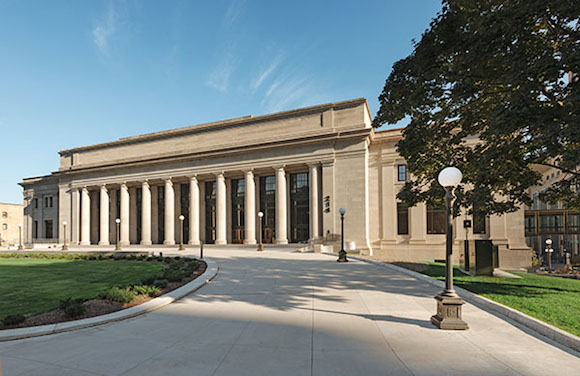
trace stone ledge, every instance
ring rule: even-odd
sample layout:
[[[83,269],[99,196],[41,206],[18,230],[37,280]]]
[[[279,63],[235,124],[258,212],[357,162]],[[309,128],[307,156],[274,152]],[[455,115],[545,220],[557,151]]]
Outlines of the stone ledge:
[[[465,300],[481,308],[489,310],[502,315],[550,339],[575,351],[580,353],[580,337],[574,335],[519,311],[459,287],[455,287],[456,292]],[[444,281],[437,280],[417,272],[412,271],[389,263],[352,256],[349,253],[348,258],[372,264],[394,270],[399,272],[421,280],[443,289],[445,285]],[[324,252],[323,253],[335,256],[337,255]]]
[[[139,305],[107,314],[84,319],[46,325],[23,328],[9,329],[0,331],[0,342],[46,335],[75,330],[122,320],[144,314],[159,309],[188,295],[196,291],[211,281],[217,275],[219,268],[216,262],[205,259],[202,260],[206,262],[207,267],[203,274],[187,284],[156,298]]]

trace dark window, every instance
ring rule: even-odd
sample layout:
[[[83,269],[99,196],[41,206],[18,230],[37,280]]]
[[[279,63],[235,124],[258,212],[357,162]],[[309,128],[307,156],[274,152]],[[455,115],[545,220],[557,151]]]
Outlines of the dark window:
[[[44,200],[44,207],[47,208],[48,208],[48,197],[45,197]]]
[[[579,212],[574,214],[568,214],[567,219],[567,231],[570,233],[579,233],[580,231],[580,216]]]
[[[211,182],[205,182],[205,221],[206,227],[205,238],[205,242],[209,244],[214,244],[216,237],[216,182],[215,181]]]
[[[36,198],[34,199],[35,205],[35,209],[38,209],[38,198]]]
[[[402,203],[397,203],[397,222],[398,234],[401,235],[408,235],[409,233],[408,216],[408,211],[409,209],[407,205]]]
[[[162,185],[158,187],[158,203],[157,201],[158,209],[158,240],[160,244],[163,244],[165,237],[165,187]]]
[[[307,173],[290,174],[290,221],[291,227],[290,242],[296,242],[307,241],[309,238],[309,222],[310,218],[309,203],[309,174]]]
[[[275,176],[266,176],[264,177],[260,177],[260,210],[264,215],[262,219],[262,239],[264,243],[272,243],[275,238],[275,204],[276,184],[276,180]]]
[[[539,217],[539,232],[544,233],[564,232],[564,214],[541,214]]]
[[[51,197],[53,196],[49,197],[49,201],[51,209],[53,206],[53,197]]]
[[[2,226],[3,231],[4,230],[7,230],[8,227],[6,223],[5,222]]]
[[[189,207],[190,187],[190,183],[181,184],[180,195],[181,215],[185,216],[184,217],[183,226],[183,242],[187,244],[189,237]]]
[[[445,216],[445,207],[435,207],[427,206],[427,234],[444,234],[446,233],[445,229],[446,225]]]
[[[2,211],[2,217],[5,218],[8,216],[8,213],[4,211],[3,213]]]
[[[486,216],[484,215],[475,215],[474,213],[473,218],[473,233],[476,234],[486,234]]]
[[[33,233],[33,238],[38,238],[38,221],[35,220],[34,222]]]
[[[397,166],[398,176],[398,181],[406,181],[407,179],[407,166],[405,165],[399,165]]]
[[[242,244],[245,236],[245,216],[244,212],[245,196],[245,179],[231,179],[231,207],[232,211],[231,215],[232,237],[232,243],[237,244]]]
[[[536,233],[536,228],[535,215],[525,215],[525,233]]]

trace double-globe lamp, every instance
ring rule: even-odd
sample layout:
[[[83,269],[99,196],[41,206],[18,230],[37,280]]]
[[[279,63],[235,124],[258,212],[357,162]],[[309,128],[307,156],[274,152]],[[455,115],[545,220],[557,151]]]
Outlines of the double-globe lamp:
[[[440,329],[457,330],[465,330],[469,328],[467,324],[462,320],[461,315],[462,306],[464,302],[456,293],[453,288],[453,274],[452,255],[453,233],[451,222],[451,212],[452,202],[455,197],[452,192],[454,187],[458,186],[461,182],[463,176],[460,170],[455,167],[446,167],[439,173],[438,180],[439,184],[444,187],[446,193],[445,197],[446,209],[446,259],[445,288],[442,293],[438,294],[435,298],[437,302],[437,314],[431,317],[431,322]]]

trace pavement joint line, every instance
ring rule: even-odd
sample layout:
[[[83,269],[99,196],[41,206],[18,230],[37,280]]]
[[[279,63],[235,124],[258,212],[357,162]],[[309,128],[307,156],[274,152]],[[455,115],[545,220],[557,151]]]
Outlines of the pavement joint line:
[[[455,291],[465,300],[485,310],[492,311],[497,314],[503,319],[510,319],[542,336],[543,336],[575,352],[575,356],[580,357],[580,337],[574,335],[519,311],[459,287],[455,287]],[[410,276],[428,283],[437,287],[444,288],[444,282],[432,278],[417,272],[407,269],[385,262],[367,259],[355,256],[349,255],[349,258],[393,270]],[[320,253],[331,256],[336,256],[335,254],[327,252]]]
[[[51,324],[23,328],[0,330],[0,342],[29,338],[60,333],[82,329],[113,322],[120,321],[142,315],[149,312],[156,310],[181,299],[193,293],[206,285],[215,278],[219,270],[218,264],[214,261],[210,259],[203,259],[207,266],[203,274],[190,282],[168,293],[136,306],[99,316],[96,316],[84,319]],[[183,257],[196,258],[191,256],[185,256]]]

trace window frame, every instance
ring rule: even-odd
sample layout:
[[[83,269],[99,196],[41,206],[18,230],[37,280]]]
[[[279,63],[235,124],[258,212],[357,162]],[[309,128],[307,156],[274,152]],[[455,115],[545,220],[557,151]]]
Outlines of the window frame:
[[[408,175],[407,174],[407,165],[405,164],[397,164],[397,181],[400,182],[406,182],[407,180]],[[403,179],[401,179],[401,175],[403,175]]]
[[[397,235],[409,235],[409,206],[403,203],[399,202],[397,205]]]

